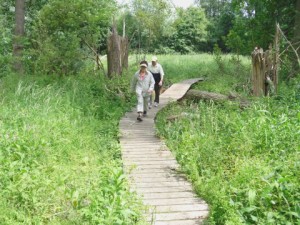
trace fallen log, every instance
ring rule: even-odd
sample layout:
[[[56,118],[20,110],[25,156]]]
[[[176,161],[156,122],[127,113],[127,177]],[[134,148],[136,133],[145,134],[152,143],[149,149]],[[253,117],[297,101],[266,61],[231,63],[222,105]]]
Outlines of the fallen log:
[[[192,89],[188,91],[184,97],[184,98],[189,99],[196,100],[215,101],[213,102],[221,103],[227,101],[238,101],[241,109],[251,106],[250,105],[250,101],[243,99],[236,94],[235,93],[231,93],[227,96],[222,94],[212,92],[196,90]]]
[[[197,90],[191,89],[186,93],[185,98],[193,99],[206,100],[210,100],[219,102],[219,101],[223,102],[221,101],[229,100],[228,96],[222,94],[210,92]]]

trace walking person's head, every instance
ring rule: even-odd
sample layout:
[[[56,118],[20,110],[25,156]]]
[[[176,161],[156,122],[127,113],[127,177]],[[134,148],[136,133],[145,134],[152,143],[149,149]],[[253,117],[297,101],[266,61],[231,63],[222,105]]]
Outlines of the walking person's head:
[[[144,60],[140,62],[140,71],[142,72],[146,71],[146,70],[148,66],[148,65],[147,61]]]
[[[151,62],[152,62],[152,66],[156,66],[157,62],[157,57],[155,56],[153,56]]]

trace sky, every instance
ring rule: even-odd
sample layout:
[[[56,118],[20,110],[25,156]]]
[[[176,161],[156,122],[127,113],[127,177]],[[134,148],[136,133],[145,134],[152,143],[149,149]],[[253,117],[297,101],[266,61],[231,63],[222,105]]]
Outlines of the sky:
[[[176,7],[181,7],[186,8],[190,6],[194,3],[194,0],[169,0],[173,2]],[[117,2],[122,3],[127,3],[130,1],[128,0],[117,0]]]
[[[172,1],[177,7],[181,7],[186,8],[190,6],[194,3],[194,0],[172,0]]]

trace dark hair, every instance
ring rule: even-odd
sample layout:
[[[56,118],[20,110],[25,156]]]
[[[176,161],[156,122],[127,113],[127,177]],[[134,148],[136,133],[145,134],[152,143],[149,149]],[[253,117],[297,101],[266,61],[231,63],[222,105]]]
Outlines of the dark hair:
[[[146,64],[148,67],[148,62],[144,60],[140,62],[140,66],[142,64]]]

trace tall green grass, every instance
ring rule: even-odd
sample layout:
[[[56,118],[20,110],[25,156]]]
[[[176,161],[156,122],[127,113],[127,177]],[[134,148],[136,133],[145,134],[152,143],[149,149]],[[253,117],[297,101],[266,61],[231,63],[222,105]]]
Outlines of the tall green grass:
[[[209,203],[211,212],[208,224],[300,224],[300,218],[300,137],[300,104],[295,86],[287,86],[281,83],[278,96],[270,98],[253,99],[251,107],[242,110],[234,103],[230,102],[219,104],[211,102],[197,102],[183,101],[179,104],[174,104],[161,111],[157,119],[158,134],[164,138],[169,148],[173,151],[183,170],[193,182],[196,192]],[[209,60],[210,64],[205,66],[211,69],[205,81],[195,86],[199,89],[225,93],[229,91],[237,91],[242,94],[246,94],[243,89],[236,89],[235,82],[246,86],[249,72],[243,70],[242,74],[235,73],[234,66],[226,63],[224,68],[212,69],[219,64],[215,61]],[[185,61],[186,66],[180,65],[179,68],[196,68],[196,62],[184,57],[179,61]],[[165,119],[171,115],[179,115],[178,119],[173,122]],[[205,64],[198,63],[198,68],[204,67]],[[191,74],[187,71],[182,71],[186,74]]]
[[[124,111],[131,107],[130,96],[127,90],[129,78],[125,77],[108,80],[85,76],[55,78],[51,77],[19,77],[11,75],[1,79],[0,97],[0,224],[137,224],[141,219],[139,202],[130,191],[122,169],[122,163],[120,157],[120,147],[118,143],[118,122]]]
[[[174,83],[179,82],[186,79],[203,77],[206,81],[199,84],[203,90],[227,94],[231,91],[245,92],[249,92],[248,88],[250,76],[250,62],[248,57],[241,57],[238,59],[233,55],[222,55],[221,59],[216,60],[216,55],[205,53],[206,54],[190,55],[158,55],[158,61],[162,66],[165,73],[164,84],[166,88]],[[151,64],[151,55],[147,55],[146,59]]]

